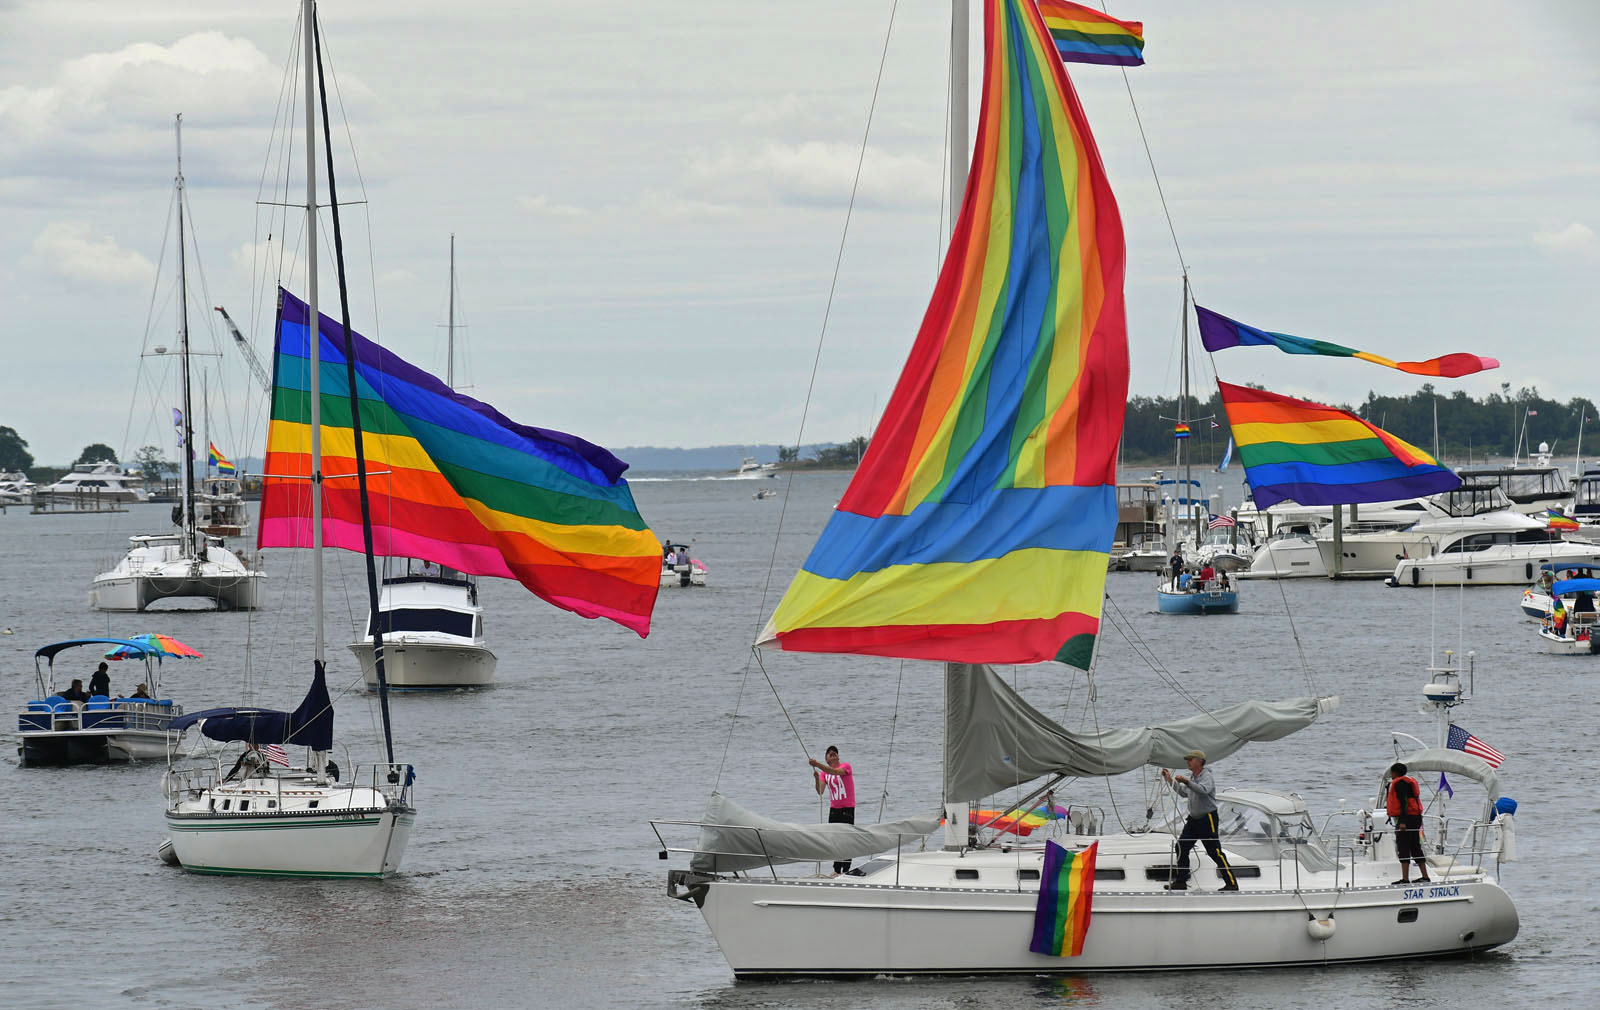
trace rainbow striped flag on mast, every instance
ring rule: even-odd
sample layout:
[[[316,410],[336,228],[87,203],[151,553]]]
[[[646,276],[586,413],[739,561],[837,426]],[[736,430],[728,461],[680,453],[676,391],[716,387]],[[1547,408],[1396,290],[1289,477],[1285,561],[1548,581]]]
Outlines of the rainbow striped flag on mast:
[[[589,618],[605,617],[645,637],[659,586],[662,546],[638,512],[623,473],[628,466],[604,449],[567,433],[517,424],[487,404],[460,393],[357,333],[353,334],[374,543],[378,556],[421,558],[469,574],[515,579],[551,604]],[[309,309],[305,302],[280,289],[274,380],[259,531],[259,547],[311,547]],[[342,324],[322,313],[319,321],[323,468],[323,535],[326,546],[364,550]]]

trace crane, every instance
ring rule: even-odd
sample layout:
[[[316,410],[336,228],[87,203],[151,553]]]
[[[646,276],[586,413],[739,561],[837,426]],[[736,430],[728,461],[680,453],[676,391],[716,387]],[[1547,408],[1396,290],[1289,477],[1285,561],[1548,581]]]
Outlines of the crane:
[[[214,310],[221,315],[254,376],[264,389],[270,393],[272,388],[271,377],[253,351],[250,344],[223,307],[217,305]]]

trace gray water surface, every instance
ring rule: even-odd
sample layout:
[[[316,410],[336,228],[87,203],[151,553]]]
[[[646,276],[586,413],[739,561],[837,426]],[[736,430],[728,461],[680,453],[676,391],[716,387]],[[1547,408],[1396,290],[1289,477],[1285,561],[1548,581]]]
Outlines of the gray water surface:
[[[1032,701],[1071,727],[1143,725],[1246,699],[1337,693],[1342,707],[1306,731],[1214,764],[1219,782],[1301,792],[1317,817],[1370,800],[1398,729],[1432,740],[1433,726],[1418,710],[1431,636],[1477,651],[1476,697],[1455,719],[1506,754],[1501,786],[1519,801],[1520,858],[1503,876],[1523,919],[1514,943],[1478,959],[1276,971],[1036,978],[736,984],[695,907],[668,899],[649,817],[694,818],[713,787],[770,816],[807,821],[818,814],[805,757],[836,743],[857,771],[859,816],[915,814],[938,805],[941,673],[934,665],[846,657],[769,655],[747,674],[749,645],[845,486],[845,475],[800,475],[787,497],[755,502],[753,491],[780,481],[636,480],[637,501],[659,537],[688,541],[710,569],[710,588],[662,591],[649,638],[555,610],[509,582],[485,581],[486,630],[500,661],[496,690],[393,699],[397,757],[417,765],[419,818],[399,877],[381,883],[200,878],[160,865],[154,853],[163,836],[159,765],[29,770],[0,759],[0,973],[6,1005],[22,1007],[501,1007],[928,1008],[993,1006],[1230,1007],[1588,1006],[1600,979],[1589,927],[1600,897],[1585,868],[1596,818],[1594,701],[1600,658],[1545,656],[1512,588],[1437,593],[1317,580],[1244,584],[1240,615],[1188,619],[1154,614],[1154,576],[1114,574],[1092,705],[1084,676],[1055,666],[1006,671]],[[0,519],[0,652],[0,681],[13,708],[33,697],[32,650],[56,639],[162,630],[207,653],[204,661],[166,664],[164,693],[192,710],[241,701],[246,671],[259,704],[292,707],[309,678],[310,598],[306,552],[270,552],[268,606],[254,615],[199,612],[108,616],[86,610],[87,583],[131,533],[162,530],[169,507],[144,505],[114,516],[36,517],[16,508]],[[359,556],[330,553],[327,617],[341,763],[373,760],[381,751],[376,709],[345,646],[366,611]],[[1077,782],[1061,799],[1098,805],[1134,824],[1157,795],[1151,779]],[[97,656],[66,654],[66,676],[88,676]],[[1160,663],[1153,668],[1128,641],[1136,637]],[[136,672],[113,665],[116,689]]]

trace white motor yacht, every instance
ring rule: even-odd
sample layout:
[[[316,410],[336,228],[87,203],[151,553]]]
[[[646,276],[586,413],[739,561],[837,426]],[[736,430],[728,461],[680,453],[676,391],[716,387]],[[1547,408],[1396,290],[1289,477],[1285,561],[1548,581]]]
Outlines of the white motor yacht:
[[[1327,572],[1309,523],[1290,523],[1278,527],[1267,541],[1254,551],[1247,569],[1236,573],[1235,577],[1241,579],[1257,579],[1327,577]]]
[[[35,486],[22,471],[0,473],[0,505],[16,505],[25,504],[31,501]]]
[[[112,462],[78,463],[57,481],[35,491],[35,500],[46,503],[75,503],[87,499],[110,503],[144,502],[149,498],[136,479],[124,473],[118,464]]]
[[[498,658],[487,646],[475,578],[430,562],[404,558],[392,558],[385,561],[379,609],[388,687],[397,690],[444,690],[493,686]],[[372,618],[369,614],[365,636],[348,647],[359,659],[367,688],[376,691],[378,684],[374,659]]]
[[[754,457],[747,457],[742,459],[739,467],[733,472],[733,476],[740,479],[763,478],[775,478],[778,474],[777,463],[759,463]]]
[[[1494,483],[1475,484],[1464,482],[1458,489],[1416,500],[1422,514],[1413,522],[1397,529],[1387,525],[1377,530],[1345,527],[1336,543],[1331,525],[1320,530],[1316,536],[1319,552],[1329,574],[1337,578],[1391,578],[1398,560],[1429,555],[1444,538],[1457,532],[1527,529],[1527,517],[1514,511],[1504,492]]]
[[[1471,517],[1466,528],[1439,534],[1432,552],[1424,556],[1402,558],[1396,565],[1389,583],[1394,586],[1451,585],[1528,585],[1547,564],[1588,562],[1600,566],[1600,545],[1564,540],[1560,532],[1549,528],[1543,521],[1515,512],[1499,512]]]

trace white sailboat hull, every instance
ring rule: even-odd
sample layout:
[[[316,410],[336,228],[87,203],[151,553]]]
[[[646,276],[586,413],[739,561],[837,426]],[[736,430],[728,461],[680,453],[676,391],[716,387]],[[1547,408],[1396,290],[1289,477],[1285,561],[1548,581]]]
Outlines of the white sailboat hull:
[[[1495,883],[1484,879],[1424,887],[1376,886],[1342,890],[1215,893],[1213,882],[1187,892],[1095,893],[1090,929],[1081,956],[1065,958],[1030,953],[1036,891],[877,886],[829,881],[750,880],[717,880],[708,885],[702,912],[736,976],[1027,973],[1265,967],[1441,956],[1483,950],[1508,942],[1518,931],[1518,918],[1509,896]],[[1327,940],[1312,938],[1308,911],[1318,919],[1331,913],[1336,927]],[[1413,908],[1416,921],[1400,921]]]
[[[416,816],[413,808],[392,808],[363,811],[332,809],[325,813],[299,812],[206,816],[168,812],[166,820],[174,853],[185,870],[202,874],[333,877],[385,877],[398,870]]]
[[[112,612],[142,612],[154,603],[165,599],[192,598],[213,600],[219,608],[227,610],[256,609],[259,605],[261,582],[267,577],[262,572],[206,572],[204,566],[199,574],[104,575],[94,579],[89,596],[89,608]]]
[[[401,636],[391,638],[386,636],[384,641],[385,677],[390,689],[441,690],[488,687],[494,684],[498,657],[487,648],[475,645],[421,642]],[[351,643],[349,648],[359,661],[366,686],[375,691],[378,685],[371,641]]]

